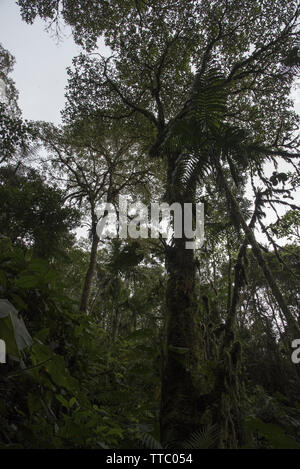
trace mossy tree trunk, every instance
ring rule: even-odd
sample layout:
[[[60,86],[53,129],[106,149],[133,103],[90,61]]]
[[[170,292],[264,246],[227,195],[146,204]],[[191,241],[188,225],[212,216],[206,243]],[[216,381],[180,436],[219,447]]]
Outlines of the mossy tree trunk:
[[[197,391],[194,378],[199,362],[199,352],[200,342],[198,320],[198,308],[195,290],[195,267],[194,251],[186,248],[186,240],[183,229],[183,238],[174,238],[174,244],[166,250],[167,287],[166,292],[166,307],[167,311],[165,349],[162,382],[161,413],[160,417],[161,429],[161,440],[163,444],[185,440],[190,433],[199,427],[199,416],[197,408]],[[180,203],[182,207],[185,202],[193,202],[193,197],[183,197],[174,186],[172,179],[174,156],[169,158],[169,176],[167,190],[167,201],[170,205],[175,202]]]
[[[90,295],[93,279],[96,271],[97,259],[97,251],[99,243],[99,238],[96,231],[97,223],[97,217],[95,212],[92,217],[92,226],[91,230],[92,242],[89,260],[89,263],[85,278],[83,287],[81,295],[80,307],[80,311],[87,314]]]

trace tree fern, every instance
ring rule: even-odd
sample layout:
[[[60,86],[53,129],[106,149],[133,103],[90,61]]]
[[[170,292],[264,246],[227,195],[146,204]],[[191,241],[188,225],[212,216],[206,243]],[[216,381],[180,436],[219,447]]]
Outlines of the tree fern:
[[[210,134],[211,129],[220,127],[225,115],[227,95],[222,74],[215,68],[211,68],[206,74],[196,73],[194,83],[190,96],[186,103],[185,107],[181,114],[170,125],[169,131],[164,141],[163,146],[166,152],[173,152],[182,153],[185,149],[194,148],[203,144],[203,138]]]
[[[217,68],[212,68],[204,74],[200,72],[196,74],[190,97],[181,116],[171,125],[171,129],[163,145],[164,149],[167,154],[177,154],[177,158],[174,162],[173,181],[173,185],[182,193],[194,190],[197,181],[199,177],[204,178],[210,168],[209,150],[214,139],[214,135],[221,126],[225,115],[227,95],[223,77]]]

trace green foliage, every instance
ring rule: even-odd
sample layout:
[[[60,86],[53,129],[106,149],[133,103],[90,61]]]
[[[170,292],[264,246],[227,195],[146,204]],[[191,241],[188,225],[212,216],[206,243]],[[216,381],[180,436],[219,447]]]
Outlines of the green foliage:
[[[275,234],[277,238],[281,238],[286,237],[290,240],[298,240],[299,236],[300,218],[300,212],[298,209],[288,210],[277,222],[271,225],[271,231]]]
[[[18,94],[14,82],[9,76],[13,69],[15,62],[14,58],[0,43],[0,164],[4,162],[10,164],[15,160],[23,160],[28,154],[30,147],[36,136],[35,127],[33,123],[23,120],[21,116],[21,112],[18,105]]]
[[[208,449],[212,448],[216,446],[218,435],[218,429],[217,425],[207,425],[207,426],[197,431],[192,433],[187,440],[182,443],[182,448],[187,449]]]
[[[174,442],[183,448],[236,447],[244,445],[243,424],[245,417],[249,448],[299,447],[299,369],[290,362],[291,342],[299,328],[299,250],[295,244],[279,247],[270,236],[272,231],[279,239],[286,236],[293,242],[299,237],[299,209],[288,200],[299,184],[296,165],[298,138],[294,134],[299,124],[289,96],[299,67],[299,6],[296,0],[259,1],[193,0],[188,2],[115,0],[107,2],[79,1],[19,0],[21,15],[30,24],[38,17],[57,26],[62,18],[71,28],[76,42],[88,51],[76,57],[70,70],[61,130],[47,123],[39,124],[39,136],[51,158],[53,171],[67,182],[65,194],[47,185],[34,170],[20,175],[20,166],[0,169],[0,194],[1,212],[0,271],[1,295],[19,311],[34,341],[22,356],[22,362],[8,362],[0,377],[0,430],[2,447],[75,448],[132,448],[141,444],[148,447],[174,446]],[[181,249],[180,241],[172,240],[171,248],[163,241],[99,241],[96,236],[96,205],[104,194],[113,202],[125,188],[133,198],[141,194],[148,203],[152,196],[172,202],[205,201],[206,241],[197,258]],[[30,129],[17,112],[17,93],[9,77],[14,61],[8,52],[0,48],[0,76],[4,80],[8,101],[0,110],[0,156],[2,163],[25,148]],[[94,248],[69,243],[76,216],[63,202],[71,199],[90,222]],[[95,276],[90,280],[88,316],[77,312],[87,266],[94,266]],[[276,203],[292,209],[270,227],[262,224],[266,208]],[[112,50],[110,59],[90,53],[101,36]],[[260,246],[253,236],[259,226],[266,235],[271,247]],[[245,196],[247,182],[251,183],[255,197],[250,203]],[[265,162],[275,164],[271,178],[265,175]],[[6,332],[12,336],[12,326],[5,323]],[[293,174],[285,170],[286,163],[291,163]]]
[[[159,394],[159,370],[157,377],[153,378],[153,366],[158,357],[152,330],[140,329],[125,337],[119,337],[112,345],[108,334],[97,324],[97,320],[78,315],[74,306],[62,293],[54,269],[50,270],[46,261],[31,257],[29,252],[24,254],[20,248],[13,247],[7,239],[2,238],[0,267],[6,282],[2,282],[2,295],[12,301],[19,308],[34,339],[32,345],[23,356],[23,369],[10,362],[4,365],[0,387],[4,386],[8,401],[2,415],[3,429],[2,447],[9,447],[19,443],[22,447],[55,448],[82,447],[100,448],[121,446],[123,440],[129,444],[136,439],[135,425],[141,421],[151,421],[157,411],[157,402],[153,400],[153,393]],[[9,399],[17,400],[17,417],[12,428],[5,422],[9,417]],[[6,335],[0,320],[0,337]],[[9,353],[13,352],[8,339]]]
[[[173,442],[173,444],[170,442],[165,448],[161,446],[160,442],[156,440],[151,433],[143,432],[139,432],[138,437],[140,441],[143,448],[148,449],[180,449],[178,448],[187,449],[210,449],[216,446],[217,442],[218,434],[218,429],[216,425],[208,425],[192,433],[185,441],[181,442]]]
[[[7,110],[6,106],[0,102],[0,163],[5,161],[10,162],[12,158],[18,151],[25,154],[28,149],[28,145],[31,137],[32,137],[32,130],[30,124],[24,122],[21,118],[12,116]]]
[[[246,421],[247,430],[251,433],[252,437],[256,443],[257,447],[261,448],[274,449],[300,449],[300,443],[291,437],[286,435],[283,429],[276,425],[269,423],[264,422],[258,418]]]
[[[71,229],[79,225],[79,212],[74,209],[64,205],[64,195],[62,190],[48,186],[35,169],[16,169],[10,166],[0,168],[0,203],[2,208],[0,216],[0,232],[11,239],[13,243],[23,246],[32,247],[35,253],[47,257],[57,254],[64,249],[67,245],[72,243]]]
[[[4,300],[0,300],[0,320],[1,338],[5,341],[6,347],[6,353],[11,357],[15,359],[20,360],[23,349],[31,345],[32,340],[29,334],[23,321],[19,318],[16,310],[9,301]]]

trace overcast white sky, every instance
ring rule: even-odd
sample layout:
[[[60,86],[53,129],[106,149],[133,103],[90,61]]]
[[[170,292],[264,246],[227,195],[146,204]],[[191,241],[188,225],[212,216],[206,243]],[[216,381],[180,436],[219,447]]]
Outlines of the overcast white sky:
[[[66,67],[71,66],[72,58],[80,53],[80,48],[74,42],[69,28],[65,26],[63,39],[58,43],[54,36],[45,31],[45,23],[38,19],[30,26],[21,20],[19,9],[14,0],[0,0],[0,41],[5,49],[9,50],[15,57],[16,63],[12,75],[19,93],[19,105],[22,110],[24,119],[49,121],[56,124],[60,124],[60,112],[64,106],[64,90],[67,83]],[[300,114],[300,92],[299,88],[293,94],[296,109]],[[273,167],[266,167],[267,173],[272,172]],[[99,52],[105,53],[105,48],[101,46]]]
[[[71,36],[69,29],[65,29],[65,37],[58,45],[56,40],[45,31],[45,23],[40,20],[35,21],[33,25],[28,25],[21,20],[19,9],[14,0],[0,0],[0,41],[5,49],[9,50],[15,57],[16,63],[12,76],[19,92],[19,105],[26,119],[51,121],[58,124],[60,120],[60,111],[64,105],[64,91],[67,81],[66,67],[71,65],[72,58],[80,52],[80,48],[76,46]]]

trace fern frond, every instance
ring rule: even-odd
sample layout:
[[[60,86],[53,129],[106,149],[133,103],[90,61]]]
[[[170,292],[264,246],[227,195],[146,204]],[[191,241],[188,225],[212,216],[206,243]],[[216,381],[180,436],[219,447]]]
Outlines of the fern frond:
[[[182,443],[182,448],[187,449],[209,449],[215,446],[218,438],[218,428],[215,424],[213,425],[208,425],[192,433],[187,440]]]
[[[195,83],[193,89],[189,110],[187,114],[188,119],[194,120],[199,125],[199,131],[205,132],[214,128],[219,128],[224,116],[226,108],[227,95],[224,83],[224,78],[221,72],[216,68],[212,68],[205,74],[196,76]]]
[[[176,166],[174,182],[181,192],[186,194],[193,191],[199,179],[204,179],[207,174],[208,174],[211,167],[209,157],[205,151],[201,152],[193,151],[190,155],[184,154],[178,162]]]
[[[139,436],[139,439],[143,447],[143,448],[148,449],[163,449],[163,448],[158,440],[155,439],[150,433],[142,432],[141,432]]]
[[[204,74],[196,74],[194,83],[191,94],[181,118],[174,123],[171,131],[165,140],[163,146],[166,153],[173,152],[181,153],[190,148],[199,147],[203,142],[204,137],[211,133],[212,129],[216,129],[220,127],[225,115],[227,97],[227,93],[223,76],[217,68],[212,68]]]

